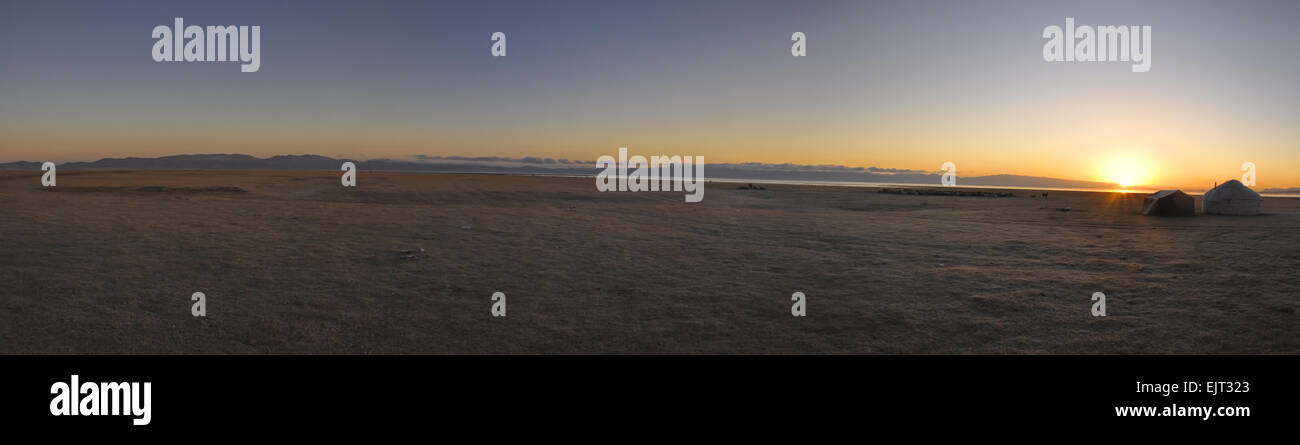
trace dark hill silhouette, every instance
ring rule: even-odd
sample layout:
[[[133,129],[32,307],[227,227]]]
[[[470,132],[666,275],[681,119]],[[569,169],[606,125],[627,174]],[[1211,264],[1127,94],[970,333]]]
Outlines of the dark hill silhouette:
[[[188,154],[149,158],[132,157],[122,158],[106,158],[91,162],[70,162],[58,165],[59,170],[287,170],[338,171],[342,162],[351,159],[339,159],[318,155],[280,155],[267,158],[259,158],[244,154]],[[940,174],[914,171],[885,172],[833,166],[825,167],[761,164],[706,164],[706,177],[714,179],[733,179],[783,181],[817,181],[939,185]],[[425,162],[384,159],[373,159],[364,161],[353,160],[361,170],[382,171],[564,175],[592,175],[598,173],[594,166],[579,164],[560,164],[509,166],[489,163],[461,162]],[[1104,189],[1117,188],[1116,184],[1042,177],[1000,174],[974,177],[959,177],[958,186],[984,186]],[[20,161],[0,164],[0,170],[39,170],[41,162]]]

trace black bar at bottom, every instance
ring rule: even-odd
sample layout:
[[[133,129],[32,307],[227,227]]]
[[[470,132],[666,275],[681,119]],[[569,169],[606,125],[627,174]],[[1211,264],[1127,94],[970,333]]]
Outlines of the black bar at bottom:
[[[1295,375],[1300,356],[1016,356],[666,357],[248,356],[6,356],[0,362],[8,387],[1,410],[9,431],[153,434],[166,432],[216,434],[267,431],[331,434],[335,432],[483,432],[528,431],[535,426],[581,433],[589,428],[666,432],[689,428],[740,428],[751,434],[872,428],[887,431],[910,425],[935,425],[939,430],[960,425],[999,427],[1022,425],[1070,428],[1172,428],[1186,432],[1284,426],[1297,417]],[[74,374],[80,383],[150,382],[149,424],[136,426],[131,415],[52,415],[52,385],[70,382]],[[1116,409],[1155,407],[1155,416],[1119,416]],[[1208,420],[1189,408],[1216,410]]]

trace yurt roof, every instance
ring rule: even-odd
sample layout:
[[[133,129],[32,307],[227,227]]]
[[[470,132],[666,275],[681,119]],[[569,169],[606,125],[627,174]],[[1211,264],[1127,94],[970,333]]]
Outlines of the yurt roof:
[[[1179,190],[1161,190],[1151,194],[1146,198],[1151,199],[1160,199],[1169,196],[1177,194],[1184,194]]]
[[[1239,181],[1234,179],[1226,182],[1208,191],[1203,195],[1203,199],[1212,201],[1223,200],[1262,200],[1261,196]]]

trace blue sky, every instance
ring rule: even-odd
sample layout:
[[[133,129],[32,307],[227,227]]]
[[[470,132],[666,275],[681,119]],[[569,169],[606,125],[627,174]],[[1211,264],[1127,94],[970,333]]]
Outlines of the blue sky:
[[[972,174],[1012,173],[1083,179],[1106,179],[1093,167],[1121,158],[1144,164],[1180,156],[1184,167],[1151,167],[1152,176],[1174,184],[1230,175],[1244,159],[1261,165],[1261,184],[1300,186],[1300,129],[1300,50],[1300,2],[1114,1],[589,1],[411,2],[381,1],[63,2],[7,1],[0,11],[0,160],[71,160],[209,152],[234,152],[260,155],[313,153],[361,158],[430,155],[542,157],[592,159],[626,145],[634,152],[703,155],[715,162],[784,162],[933,170],[953,160]],[[1062,25],[1068,16],[1082,24],[1154,26],[1152,71],[1133,74],[1125,63],[1055,64],[1041,60],[1043,26]],[[150,57],[152,27],[171,24],[173,16],[195,25],[261,25],[262,65],[258,73],[241,73],[234,63],[156,63]],[[508,57],[491,58],[489,36],[498,30],[508,35]],[[790,33],[808,34],[808,57],[790,56]]]

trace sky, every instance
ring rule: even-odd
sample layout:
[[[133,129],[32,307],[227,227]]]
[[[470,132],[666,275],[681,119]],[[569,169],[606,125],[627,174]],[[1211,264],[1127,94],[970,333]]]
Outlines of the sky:
[[[80,2],[8,0],[0,3],[0,161],[61,161],[192,153],[311,154],[364,159],[427,156],[533,156],[590,161],[628,146],[630,153],[703,156],[713,163],[754,162],[936,170],[953,161],[960,176],[1011,174],[1198,188],[1241,176],[1244,161],[1256,164],[1258,188],[1300,187],[1300,1],[1281,1],[669,1],[148,1]],[[192,25],[261,25],[261,69],[242,74],[235,62],[154,62],[152,28],[171,24],[175,16]],[[1043,60],[1044,27],[1063,26],[1070,16],[1080,25],[1151,25],[1151,70],[1135,74],[1127,62],[1050,63]],[[506,33],[507,57],[491,57],[493,32]],[[807,56],[790,55],[793,32],[807,35]]]

